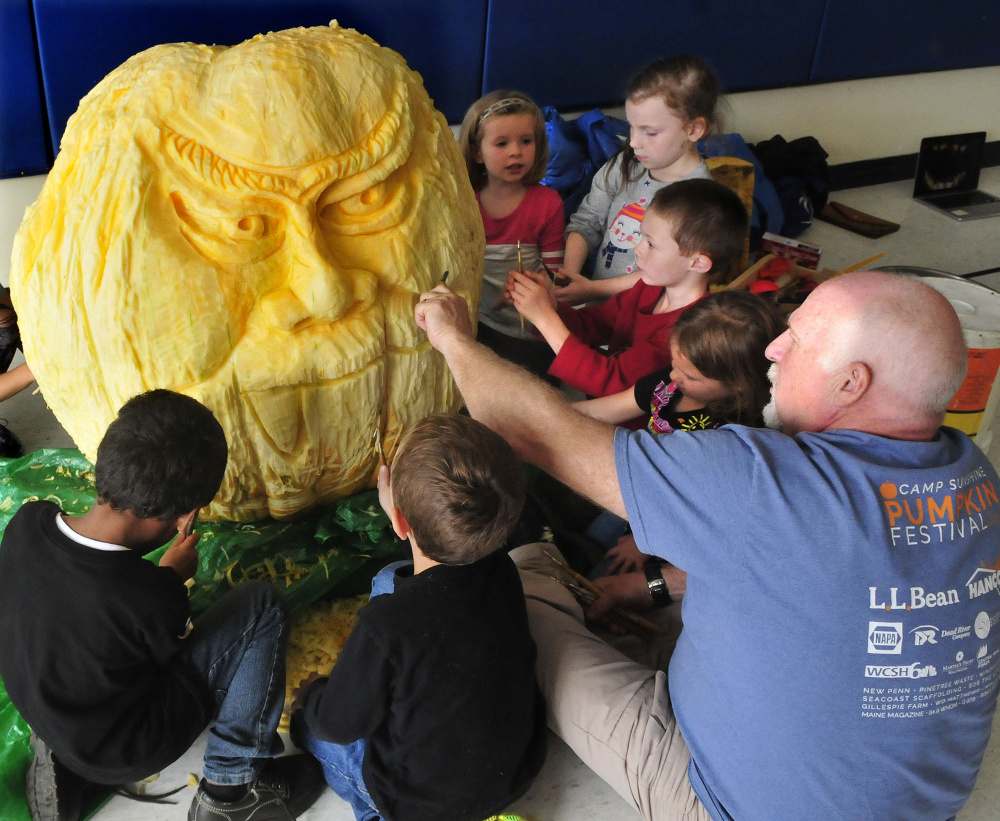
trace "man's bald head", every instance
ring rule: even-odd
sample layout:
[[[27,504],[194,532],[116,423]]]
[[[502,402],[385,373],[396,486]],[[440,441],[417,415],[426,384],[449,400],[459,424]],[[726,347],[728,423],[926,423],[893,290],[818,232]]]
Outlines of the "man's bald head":
[[[841,291],[846,309],[841,330],[834,334],[828,364],[841,365],[851,361],[863,361],[872,371],[872,388],[882,400],[894,398],[908,405],[913,413],[940,417],[965,378],[968,359],[959,319],[954,309],[944,296],[916,278],[881,272],[858,272],[833,279],[821,287]]]
[[[767,354],[777,364],[772,417],[789,433],[835,429],[853,429],[898,438],[930,438],[941,423],[945,409],[963,381],[967,367],[967,352],[958,318],[950,303],[938,292],[914,278],[880,272],[857,272],[832,279],[819,286],[789,319],[789,330],[770,345]]]

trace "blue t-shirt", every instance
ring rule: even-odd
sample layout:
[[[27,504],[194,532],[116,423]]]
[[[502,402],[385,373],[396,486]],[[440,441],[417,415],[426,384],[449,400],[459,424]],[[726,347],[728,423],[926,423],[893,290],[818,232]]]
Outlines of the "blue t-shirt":
[[[615,444],[618,479],[639,549],[669,560],[688,573],[683,609],[684,628],[668,669],[672,707],[692,756],[688,777],[714,819],[940,820],[956,813],[971,793],[990,733],[1000,669],[1000,479],[981,451],[963,433],[944,427],[933,442],[905,442],[852,431],[787,436],[772,431],[728,426],[669,438],[617,430]]]

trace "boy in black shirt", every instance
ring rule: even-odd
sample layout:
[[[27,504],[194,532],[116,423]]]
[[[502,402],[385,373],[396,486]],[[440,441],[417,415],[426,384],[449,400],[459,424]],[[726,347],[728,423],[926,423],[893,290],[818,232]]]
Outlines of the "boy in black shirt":
[[[322,773],[305,755],[270,761],[283,748],[276,731],[284,694],[284,655],[289,616],[283,596],[269,585],[252,581],[237,586],[191,624],[185,583],[197,569],[199,535],[190,532],[198,509],[210,503],[221,483],[228,458],[224,431],[210,411],[191,397],[159,389],[134,397],[122,407],[99,445],[95,470],[97,501],[83,516],[69,517],[50,501],[26,502],[9,523],[0,546],[0,577],[6,582],[0,612],[5,633],[0,672],[12,702],[30,726],[35,757],[25,780],[28,802],[34,821],[76,821],[82,779],[102,785],[140,781],[179,758],[214,718],[205,754],[203,779],[189,811],[190,821],[287,819],[308,807],[322,788]],[[177,538],[156,566],[142,557],[177,534]]]
[[[381,818],[393,821],[478,821],[498,812],[526,791],[544,761],[546,738],[544,705],[534,679],[535,647],[528,631],[525,603],[517,569],[501,546],[516,522],[523,504],[525,480],[521,463],[504,440],[477,421],[458,415],[428,417],[409,430],[397,451],[390,480],[387,467],[379,472],[379,499],[398,537],[410,540],[414,561],[392,564],[374,577],[371,602],[363,609],[328,679],[306,678],[293,719],[293,735],[320,760],[329,785],[352,805],[358,821]]]

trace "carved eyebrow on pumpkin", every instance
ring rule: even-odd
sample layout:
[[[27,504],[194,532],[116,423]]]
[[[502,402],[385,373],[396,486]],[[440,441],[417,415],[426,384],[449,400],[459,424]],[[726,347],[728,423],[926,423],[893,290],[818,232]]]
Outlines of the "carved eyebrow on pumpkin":
[[[169,155],[202,180],[229,192],[254,192],[265,191],[286,194],[296,187],[291,179],[277,174],[261,172],[234,164],[218,156],[208,148],[195,140],[166,128],[166,145]]]
[[[169,128],[164,128],[167,153],[202,180],[231,193],[256,193],[261,191],[291,196],[311,190],[332,179],[336,181],[330,193],[333,199],[343,199],[360,192],[383,180],[401,165],[412,149],[415,128],[412,117],[402,116],[400,112],[407,104],[405,89],[397,87],[392,104],[360,144],[334,156],[300,168],[289,169],[285,174],[258,170],[239,165],[223,158],[204,145]]]

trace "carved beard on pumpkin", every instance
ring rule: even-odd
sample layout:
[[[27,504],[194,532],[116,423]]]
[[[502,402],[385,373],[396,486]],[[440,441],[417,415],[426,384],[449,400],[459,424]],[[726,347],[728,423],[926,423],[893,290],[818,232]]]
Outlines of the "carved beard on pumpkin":
[[[419,81],[398,55],[349,29],[295,29],[259,37],[229,49],[182,44],[155,47],[134,57],[107,77],[84,100],[68,126],[59,157],[39,199],[28,211],[15,243],[11,282],[28,360],[49,404],[81,450],[92,459],[105,429],[127,398],[156,386],[182,391],[211,408],[226,430],[230,453],[226,476],[209,515],[241,520],[270,515],[283,518],[374,484],[377,440],[390,457],[403,429],[429,413],[457,409],[460,401],[447,367],[412,320],[415,295],[434,286],[448,270],[448,284],[466,298],[475,317],[485,245],[478,210],[458,146]]]

